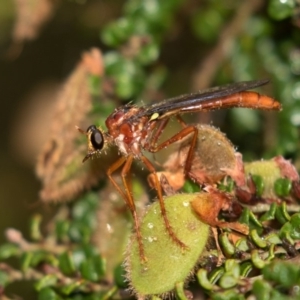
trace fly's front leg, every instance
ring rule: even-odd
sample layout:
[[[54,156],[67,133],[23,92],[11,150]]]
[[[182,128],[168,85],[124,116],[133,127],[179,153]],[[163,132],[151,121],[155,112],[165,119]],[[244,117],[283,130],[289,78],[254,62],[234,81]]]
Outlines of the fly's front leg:
[[[111,182],[122,197],[125,201],[128,206],[129,206],[127,198],[124,192],[119,186],[115,180],[113,179],[112,174],[114,172],[121,167],[124,163],[126,159],[125,157],[120,157],[115,163],[109,167],[107,171],[107,175]]]
[[[148,146],[151,147],[155,147],[158,139],[167,125],[170,119],[162,119],[164,120],[160,120],[155,132],[151,138],[151,140]],[[177,120],[184,129],[187,126],[183,119],[178,115],[176,117]]]
[[[128,157],[122,157],[109,168],[107,172],[107,175],[114,186],[118,191],[124,199],[132,215],[134,222],[135,232],[136,232],[139,249],[140,256],[143,262],[147,260],[145,256],[142,241],[142,236],[140,230],[140,226],[137,214],[135,205],[132,194],[132,190],[127,177],[131,167],[133,159],[133,155],[129,155]],[[112,173],[121,167],[124,163],[121,173],[123,184],[125,189],[125,193],[119,186],[112,176]]]
[[[183,128],[187,127],[187,125],[183,119],[182,119],[180,115],[176,115],[176,118],[177,120]]]
[[[193,134],[191,142],[185,165],[185,175],[188,176],[191,168],[193,157],[194,152],[197,141],[198,133],[198,129],[194,126],[189,125],[189,126],[184,127],[181,131],[159,145],[158,146],[150,144],[150,148],[145,149],[150,152],[155,153],[161,150],[162,149],[166,148],[170,145],[176,142],[181,140],[187,136],[191,134]]]
[[[183,248],[187,248],[187,247],[176,235],[172,228],[168,219],[162,194],[161,186],[159,182],[159,180],[157,174],[153,165],[145,156],[141,156],[141,159],[143,163],[144,163],[146,167],[153,175],[155,183],[154,184],[157,191],[157,193],[161,210],[161,212],[164,222],[166,229],[173,241]]]
[[[160,120],[153,135],[152,135],[150,140],[146,145],[146,147],[151,147],[156,146],[157,141],[160,136],[165,128],[169,121],[169,119],[162,119],[164,120]]]

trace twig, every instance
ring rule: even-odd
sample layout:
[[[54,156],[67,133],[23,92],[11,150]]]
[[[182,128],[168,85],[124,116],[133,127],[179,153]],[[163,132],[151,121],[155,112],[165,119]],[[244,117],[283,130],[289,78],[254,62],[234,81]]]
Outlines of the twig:
[[[196,69],[192,81],[192,90],[197,90],[202,89],[208,87],[215,76],[220,64],[231,54],[232,48],[233,43],[237,36],[242,33],[244,29],[244,25],[255,11],[256,11],[265,3],[261,0],[253,0],[251,1],[242,1],[238,9],[236,14],[233,18],[231,22],[226,26],[220,35],[219,41],[216,46],[206,58]]]

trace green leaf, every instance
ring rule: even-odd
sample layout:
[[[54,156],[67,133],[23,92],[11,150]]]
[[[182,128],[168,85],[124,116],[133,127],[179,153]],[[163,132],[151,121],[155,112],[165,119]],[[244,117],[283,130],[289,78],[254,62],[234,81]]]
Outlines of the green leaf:
[[[288,0],[282,1],[284,0],[270,0],[269,2],[268,11],[269,15],[276,20],[282,20],[289,17],[293,14],[293,10],[294,10],[296,4],[294,0]]]
[[[286,288],[289,288],[296,284],[299,285],[300,283],[300,274],[299,265],[296,265],[289,262],[281,261],[275,261],[270,264],[264,267],[262,271],[264,278],[275,282]]]
[[[43,277],[38,281],[37,281],[35,285],[35,289],[38,291],[40,291],[45,288],[51,286],[55,286],[56,282],[57,284],[58,279],[54,274],[50,274]]]
[[[76,269],[73,256],[71,252],[67,251],[65,252],[63,252],[59,257],[59,267],[62,272],[67,275],[72,275],[76,270]]]
[[[174,289],[177,282],[184,281],[189,276],[200,256],[207,242],[209,234],[209,226],[201,222],[192,209],[190,202],[194,200],[196,196],[201,198],[201,193],[195,194],[179,194],[165,198],[165,203],[168,219],[176,235],[189,249],[183,249],[173,241],[167,232],[160,211],[159,203],[155,202],[149,207],[147,212],[142,219],[141,228],[144,249],[147,261],[142,263],[138,244],[135,233],[131,238],[131,243],[127,251],[126,267],[127,275],[130,284],[139,295],[144,295],[161,294],[166,293]]]
[[[128,286],[126,281],[125,280],[125,270],[123,265],[121,264],[114,269],[114,280],[116,285],[120,288],[126,288]]]
[[[9,274],[3,271],[0,271],[0,286],[3,288],[10,283],[11,280]]]
[[[83,278],[87,280],[95,282],[98,281],[99,278],[95,268],[94,261],[91,259],[87,259],[82,262],[80,266],[80,271]]]
[[[272,288],[269,283],[266,282],[262,280],[256,280],[253,285],[253,293],[256,298],[256,299],[265,300],[271,300],[270,293],[272,289]]]
[[[15,256],[19,254],[21,250],[20,249],[16,244],[8,243],[7,244],[1,245],[0,248],[0,260],[3,260],[13,256]]]
[[[55,291],[48,287],[47,287],[43,289],[38,293],[38,300],[60,300],[63,299],[59,297],[55,292]]]

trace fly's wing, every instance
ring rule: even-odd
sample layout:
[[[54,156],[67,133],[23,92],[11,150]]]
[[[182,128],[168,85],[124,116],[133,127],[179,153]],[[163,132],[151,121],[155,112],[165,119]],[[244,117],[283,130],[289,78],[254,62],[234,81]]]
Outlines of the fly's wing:
[[[146,116],[154,116],[154,114],[158,114],[154,119],[161,119],[168,116],[178,113],[180,113],[183,108],[194,107],[200,106],[203,102],[224,97],[243,91],[255,88],[264,85],[270,81],[268,80],[256,80],[254,81],[247,81],[224,85],[203,90],[201,90],[195,93],[182,95],[180,96],[164,100],[164,101],[144,106],[141,112],[131,118],[136,119]]]

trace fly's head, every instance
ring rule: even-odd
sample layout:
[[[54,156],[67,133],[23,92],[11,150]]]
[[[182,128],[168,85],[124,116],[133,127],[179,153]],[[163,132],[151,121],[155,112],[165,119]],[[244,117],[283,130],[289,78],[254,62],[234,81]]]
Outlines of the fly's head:
[[[87,160],[100,154],[102,150],[106,147],[107,140],[106,139],[106,135],[101,128],[94,126],[96,125],[92,125],[88,127],[86,131],[83,130],[78,127],[77,128],[82,134],[86,135],[88,142],[88,148],[87,153],[83,160],[83,162],[87,161]]]

